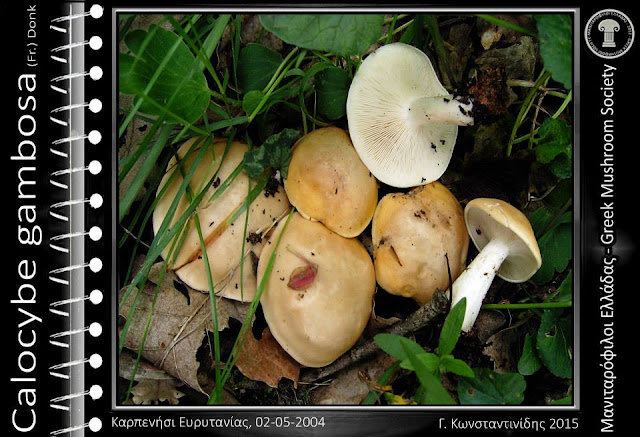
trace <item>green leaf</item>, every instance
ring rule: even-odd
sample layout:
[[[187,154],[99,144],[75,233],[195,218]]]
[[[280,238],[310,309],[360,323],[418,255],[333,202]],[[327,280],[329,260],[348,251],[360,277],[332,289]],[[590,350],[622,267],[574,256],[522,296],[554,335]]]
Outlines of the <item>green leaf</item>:
[[[540,248],[542,260],[542,266],[532,278],[533,281],[538,284],[543,284],[548,282],[552,279],[556,272],[563,272],[567,267],[572,257],[572,246],[573,242],[572,235],[572,223],[560,222],[539,239],[538,243]],[[563,214],[563,217],[568,217],[571,221],[571,212]]]
[[[138,88],[132,86],[133,80],[131,77],[132,73],[132,68],[134,63],[135,57],[131,56],[131,55],[120,52],[118,61],[119,77],[119,92],[126,94],[134,94]]]
[[[572,301],[573,279],[572,270],[570,270],[566,277],[560,285],[557,290],[557,294],[549,301],[562,302],[567,302]]]
[[[350,14],[299,14],[293,15],[279,14],[277,15],[260,15],[260,21],[263,27],[287,43],[311,50],[328,51],[340,56],[361,55],[367,52],[370,46],[376,42],[381,35],[381,31],[385,16],[369,14],[364,15]]]
[[[401,343],[401,346],[412,365],[419,380],[425,391],[423,399],[425,403],[432,405],[453,405],[455,402],[443,386],[439,378],[427,368],[425,364],[418,359],[411,349],[406,343]]]
[[[291,159],[291,147],[300,132],[292,129],[285,129],[279,133],[271,136],[265,141],[261,147],[249,151],[244,154],[243,165],[249,176],[254,179],[260,176],[265,168],[271,168],[275,170],[279,170],[283,178],[287,177],[288,166]]]
[[[572,216],[571,212],[567,212],[559,217],[551,229],[547,230],[548,226],[554,221],[554,215],[552,211],[545,207],[541,207],[532,213],[528,217],[537,238],[542,258],[542,266],[532,278],[535,283],[542,284],[549,282],[553,277],[555,273],[564,271],[572,257]],[[545,231],[545,235],[540,235]]]
[[[563,154],[558,156],[551,162],[550,169],[553,174],[560,179],[571,179],[573,171],[571,159],[567,155]]]
[[[535,337],[533,337],[527,333],[525,337],[525,342],[522,354],[518,362],[518,372],[523,375],[531,375],[538,371],[542,365],[537,355],[535,348]]]
[[[242,105],[243,110],[248,114],[252,114],[264,97],[264,95],[261,91],[257,90],[253,90],[246,93],[243,98]],[[265,106],[263,106],[261,112],[265,111]]]
[[[253,43],[247,45],[240,51],[237,70],[238,82],[241,91],[244,93],[255,90],[263,90],[277,70],[283,59],[280,54],[271,50],[263,45]]]
[[[438,348],[438,355],[443,356],[450,354],[453,350],[458,340],[465,315],[466,307],[466,298],[462,298],[450,311],[445,320],[440,336]]]
[[[136,29],[131,31],[126,34],[124,39],[126,44],[130,51],[134,54],[138,54],[140,50],[142,44],[147,35],[146,31],[140,29]]]
[[[537,25],[540,44],[540,51],[545,67],[551,74],[553,79],[561,83],[569,90],[572,88],[572,20],[570,14],[542,14],[540,15],[534,15]]]
[[[163,111],[147,99],[149,99],[189,123],[195,122],[206,110],[209,100],[208,86],[204,74],[200,69],[196,68],[196,59],[185,43],[174,33],[163,29],[153,24],[143,38],[141,32],[136,32],[130,39],[131,48],[135,49],[138,53],[134,58],[119,55],[120,67],[120,91],[127,94],[143,95],[153,76],[160,73],[139,109],[143,113],[154,115],[162,115]]]
[[[509,373],[499,374],[485,368],[475,369],[476,378],[463,378],[459,381],[458,388],[458,396],[461,404],[468,405],[520,405],[524,399],[524,392],[526,389],[526,381],[522,375],[515,373]]]
[[[434,373],[439,369],[440,363],[440,358],[436,354],[430,353],[425,353],[424,350],[420,353],[415,354],[416,359],[423,363],[428,370]],[[400,362],[400,366],[405,369],[413,371],[415,370],[409,358],[407,358]]]
[[[417,47],[421,47],[424,39],[424,15],[420,14],[416,14],[410,26],[403,32],[401,37],[400,42],[407,44],[411,44]]]
[[[425,350],[420,345],[413,341],[402,336],[391,334],[377,334],[374,338],[375,343],[385,352],[391,356],[401,361],[409,359],[406,350],[410,350],[413,355],[426,354]]]
[[[350,77],[346,71],[338,67],[334,67],[323,70],[316,75],[315,87],[317,94],[317,109],[319,113],[331,120],[335,120],[343,117],[346,113],[346,102],[351,81]]]
[[[463,361],[455,358],[451,355],[446,355],[441,357],[440,364],[446,371],[462,376],[470,378],[474,378],[475,374],[473,370]]]
[[[572,342],[571,333],[572,321],[571,314],[562,316],[563,310],[544,310],[542,317],[536,340],[536,347],[540,358],[542,362],[554,375],[564,378],[571,378],[572,374],[572,367],[571,346]]]
[[[540,127],[534,140],[536,144],[535,152],[537,161],[544,164],[549,163],[560,155],[564,154],[567,158],[571,158],[572,140],[572,128],[563,120],[559,119],[547,118]]]
[[[570,395],[563,398],[548,401],[546,405],[571,405],[573,404],[572,395]]]

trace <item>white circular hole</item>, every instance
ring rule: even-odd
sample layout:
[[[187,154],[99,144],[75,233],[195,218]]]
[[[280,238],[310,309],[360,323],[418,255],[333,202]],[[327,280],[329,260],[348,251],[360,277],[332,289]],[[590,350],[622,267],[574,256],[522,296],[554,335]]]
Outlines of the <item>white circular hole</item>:
[[[95,305],[101,303],[103,299],[103,295],[101,291],[96,289],[91,292],[89,296],[89,301],[90,299],[91,303]]]
[[[90,270],[95,273],[100,272],[103,266],[102,261],[98,258],[94,258],[90,260],[89,265]]]
[[[88,426],[91,431],[96,432],[100,431],[102,427],[102,422],[99,418],[93,417],[95,418],[90,419],[89,424]]]
[[[90,13],[91,17],[96,19],[102,17],[104,11],[101,5],[95,4],[90,9]]]
[[[95,66],[90,69],[89,74],[92,80],[97,80],[101,79],[103,75],[103,71],[100,67],[96,66]]]
[[[89,332],[91,336],[95,338],[96,337],[100,336],[102,332],[102,327],[100,323],[94,322],[89,327]]]
[[[95,369],[99,368],[102,364],[103,361],[100,355],[96,354],[93,354],[89,359],[89,363],[91,367]]]
[[[96,226],[93,226],[89,231],[89,236],[92,241],[96,241],[100,240],[102,236],[102,232],[100,228]]]
[[[102,398],[103,392],[102,388],[98,385],[94,385],[90,387],[89,393],[90,397],[94,400]]]
[[[94,50],[97,50],[101,48],[103,43],[102,44],[102,39],[98,36],[94,36],[90,38],[89,43],[90,48]]]
[[[91,161],[88,167],[90,173],[94,175],[96,175],[100,173],[102,169],[102,166],[100,162],[96,160],[92,161]]]
[[[101,111],[102,107],[102,103],[99,99],[95,98],[89,102],[89,108],[92,113],[97,113]]]
[[[101,195],[96,193],[91,196],[89,202],[90,202],[90,206],[94,208],[95,209],[100,207],[103,203],[103,199]]]
[[[99,131],[95,130],[93,130],[89,133],[88,138],[89,142],[90,142],[95,145],[99,143],[101,141],[102,137]]]

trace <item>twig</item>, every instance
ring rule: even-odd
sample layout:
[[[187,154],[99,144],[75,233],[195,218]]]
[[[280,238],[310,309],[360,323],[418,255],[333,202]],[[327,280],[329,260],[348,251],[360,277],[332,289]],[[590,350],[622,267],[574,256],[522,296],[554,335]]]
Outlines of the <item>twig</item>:
[[[386,332],[390,334],[403,335],[416,331],[426,326],[440,315],[445,313],[447,309],[449,301],[444,292],[438,291],[430,302],[416,311],[403,321],[389,328]],[[345,368],[368,357],[380,349],[372,338],[369,341],[362,345],[353,349],[331,364],[322,368],[308,370],[300,379],[300,383],[310,383],[328,377]]]

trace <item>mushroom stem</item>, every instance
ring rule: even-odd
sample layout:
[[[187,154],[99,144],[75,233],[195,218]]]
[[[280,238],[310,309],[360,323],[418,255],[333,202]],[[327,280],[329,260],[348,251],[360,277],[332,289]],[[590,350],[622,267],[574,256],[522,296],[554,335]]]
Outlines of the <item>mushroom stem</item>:
[[[466,308],[465,317],[462,326],[462,331],[467,332],[471,329],[479,313],[484,298],[492,282],[500,267],[509,254],[509,247],[506,241],[499,238],[495,238],[489,242],[469,265],[460,275],[453,284],[452,306],[466,296]]]
[[[474,120],[472,114],[473,105],[470,99],[463,97],[450,95],[448,96],[426,97],[418,97],[411,102],[408,110],[410,122],[416,125],[421,125],[425,123],[441,123],[454,124],[460,126],[469,126],[474,124]]]

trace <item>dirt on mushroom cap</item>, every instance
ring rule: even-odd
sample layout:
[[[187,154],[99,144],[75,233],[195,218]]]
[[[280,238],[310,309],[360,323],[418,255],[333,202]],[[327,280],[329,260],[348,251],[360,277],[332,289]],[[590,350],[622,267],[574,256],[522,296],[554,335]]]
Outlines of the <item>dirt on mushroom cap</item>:
[[[469,240],[464,222],[463,211],[458,201],[444,185],[436,182],[417,188],[406,194],[388,194],[380,201],[373,219],[372,234],[374,249],[374,258],[377,280],[380,286],[390,293],[412,298],[422,305],[430,301],[436,289],[444,290],[449,287],[449,282],[445,254],[447,255],[453,281],[464,270]]]
[[[316,129],[299,140],[294,147],[285,186],[290,201],[304,217],[320,221],[331,230],[347,238],[358,236],[371,221],[377,202],[378,189],[376,180],[362,162],[352,145],[349,136],[344,130],[334,127]]]

